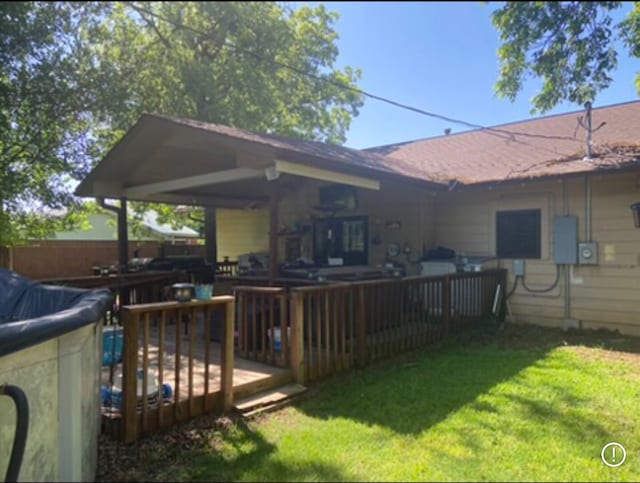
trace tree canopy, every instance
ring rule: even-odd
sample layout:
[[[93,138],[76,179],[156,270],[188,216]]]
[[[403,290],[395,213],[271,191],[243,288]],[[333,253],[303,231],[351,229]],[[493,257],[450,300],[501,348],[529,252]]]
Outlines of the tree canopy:
[[[525,79],[530,76],[542,79],[542,87],[532,100],[535,112],[544,112],[551,109],[560,102],[567,101],[583,105],[587,102],[594,102],[597,93],[609,87],[612,81],[611,75],[617,66],[618,54],[614,46],[615,40],[622,39],[632,56],[640,57],[640,4],[636,2],[632,11],[624,21],[615,24],[612,13],[623,6],[624,2],[579,2],[515,2],[509,1],[492,13],[493,22],[498,30],[502,44],[499,49],[500,73],[496,88],[498,94],[513,101],[521,90]],[[640,92],[639,76],[636,81],[636,86]]]
[[[272,133],[336,143],[344,142],[349,123],[363,103],[359,93],[338,87],[336,83],[354,87],[361,73],[352,67],[337,68],[337,34],[332,27],[337,17],[322,6],[293,10],[283,4],[270,2],[6,2],[0,4],[0,167],[0,245],[12,243],[17,237],[37,237],[54,227],[41,216],[44,209],[73,206],[72,187],[144,112],[155,112]]]
[[[89,105],[86,87],[77,64],[77,40],[72,34],[78,26],[79,18],[89,13],[95,6],[55,2],[47,3],[5,2],[0,5],[0,131],[0,246],[8,244],[25,233],[37,237],[49,231],[61,221],[69,221],[68,217],[44,217],[41,212],[45,208],[71,207],[74,201],[69,192],[70,181],[86,170],[87,160],[82,154],[86,146],[87,120],[82,115]]]

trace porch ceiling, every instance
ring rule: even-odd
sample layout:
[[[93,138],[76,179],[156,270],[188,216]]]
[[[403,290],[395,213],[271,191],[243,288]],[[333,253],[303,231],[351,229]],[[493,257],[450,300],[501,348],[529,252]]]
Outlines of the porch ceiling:
[[[237,208],[266,201],[272,191],[275,178],[279,184],[294,176],[310,177],[377,189],[381,179],[396,178],[408,179],[403,167],[391,168],[380,160],[380,156],[346,148],[253,133],[228,127],[144,114],[138,121],[82,182],[76,190],[76,195],[110,198],[126,197],[133,200]],[[421,183],[441,189],[439,183],[423,181]]]

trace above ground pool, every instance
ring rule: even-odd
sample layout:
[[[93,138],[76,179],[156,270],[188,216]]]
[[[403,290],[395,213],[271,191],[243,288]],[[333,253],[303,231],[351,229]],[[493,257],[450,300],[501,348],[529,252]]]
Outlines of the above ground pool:
[[[113,302],[113,294],[107,289],[88,290],[40,284],[9,271],[0,268],[0,394],[8,395],[10,388],[26,395],[26,405],[8,397],[0,398],[0,476],[16,470],[15,459],[11,449],[16,441],[24,440],[25,445],[18,471],[19,481],[92,481],[95,477],[100,415],[100,370],[103,358],[102,337],[102,318]],[[27,414],[26,440],[16,433],[17,421],[24,420]]]

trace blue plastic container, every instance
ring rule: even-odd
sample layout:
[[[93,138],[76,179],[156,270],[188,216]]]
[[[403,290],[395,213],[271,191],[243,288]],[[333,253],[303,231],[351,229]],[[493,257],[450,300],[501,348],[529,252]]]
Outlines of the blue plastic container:
[[[207,284],[201,285],[195,285],[195,291],[196,299],[201,300],[208,300],[212,298],[213,285]]]
[[[113,365],[122,362],[124,340],[123,333],[123,328],[119,326],[108,326],[103,329],[103,358],[102,365]]]

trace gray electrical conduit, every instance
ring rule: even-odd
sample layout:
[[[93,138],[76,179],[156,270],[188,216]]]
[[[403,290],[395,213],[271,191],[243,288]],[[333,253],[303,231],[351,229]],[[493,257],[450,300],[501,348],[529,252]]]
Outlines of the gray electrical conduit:
[[[22,389],[16,386],[7,384],[5,385],[0,385],[0,395],[4,395],[12,398],[16,407],[16,411],[17,419],[13,445],[8,467],[6,473],[5,482],[17,482],[20,469],[25,449],[28,430],[29,416],[29,409],[27,397]]]
[[[512,296],[516,289],[519,279],[521,279],[523,287],[529,292],[534,293],[547,293],[555,289],[560,279],[560,272],[559,265],[556,264],[556,276],[555,280],[552,285],[543,289],[533,289],[527,286],[525,281],[524,276],[518,275],[515,278],[514,283],[512,288],[506,296],[506,300]]]

